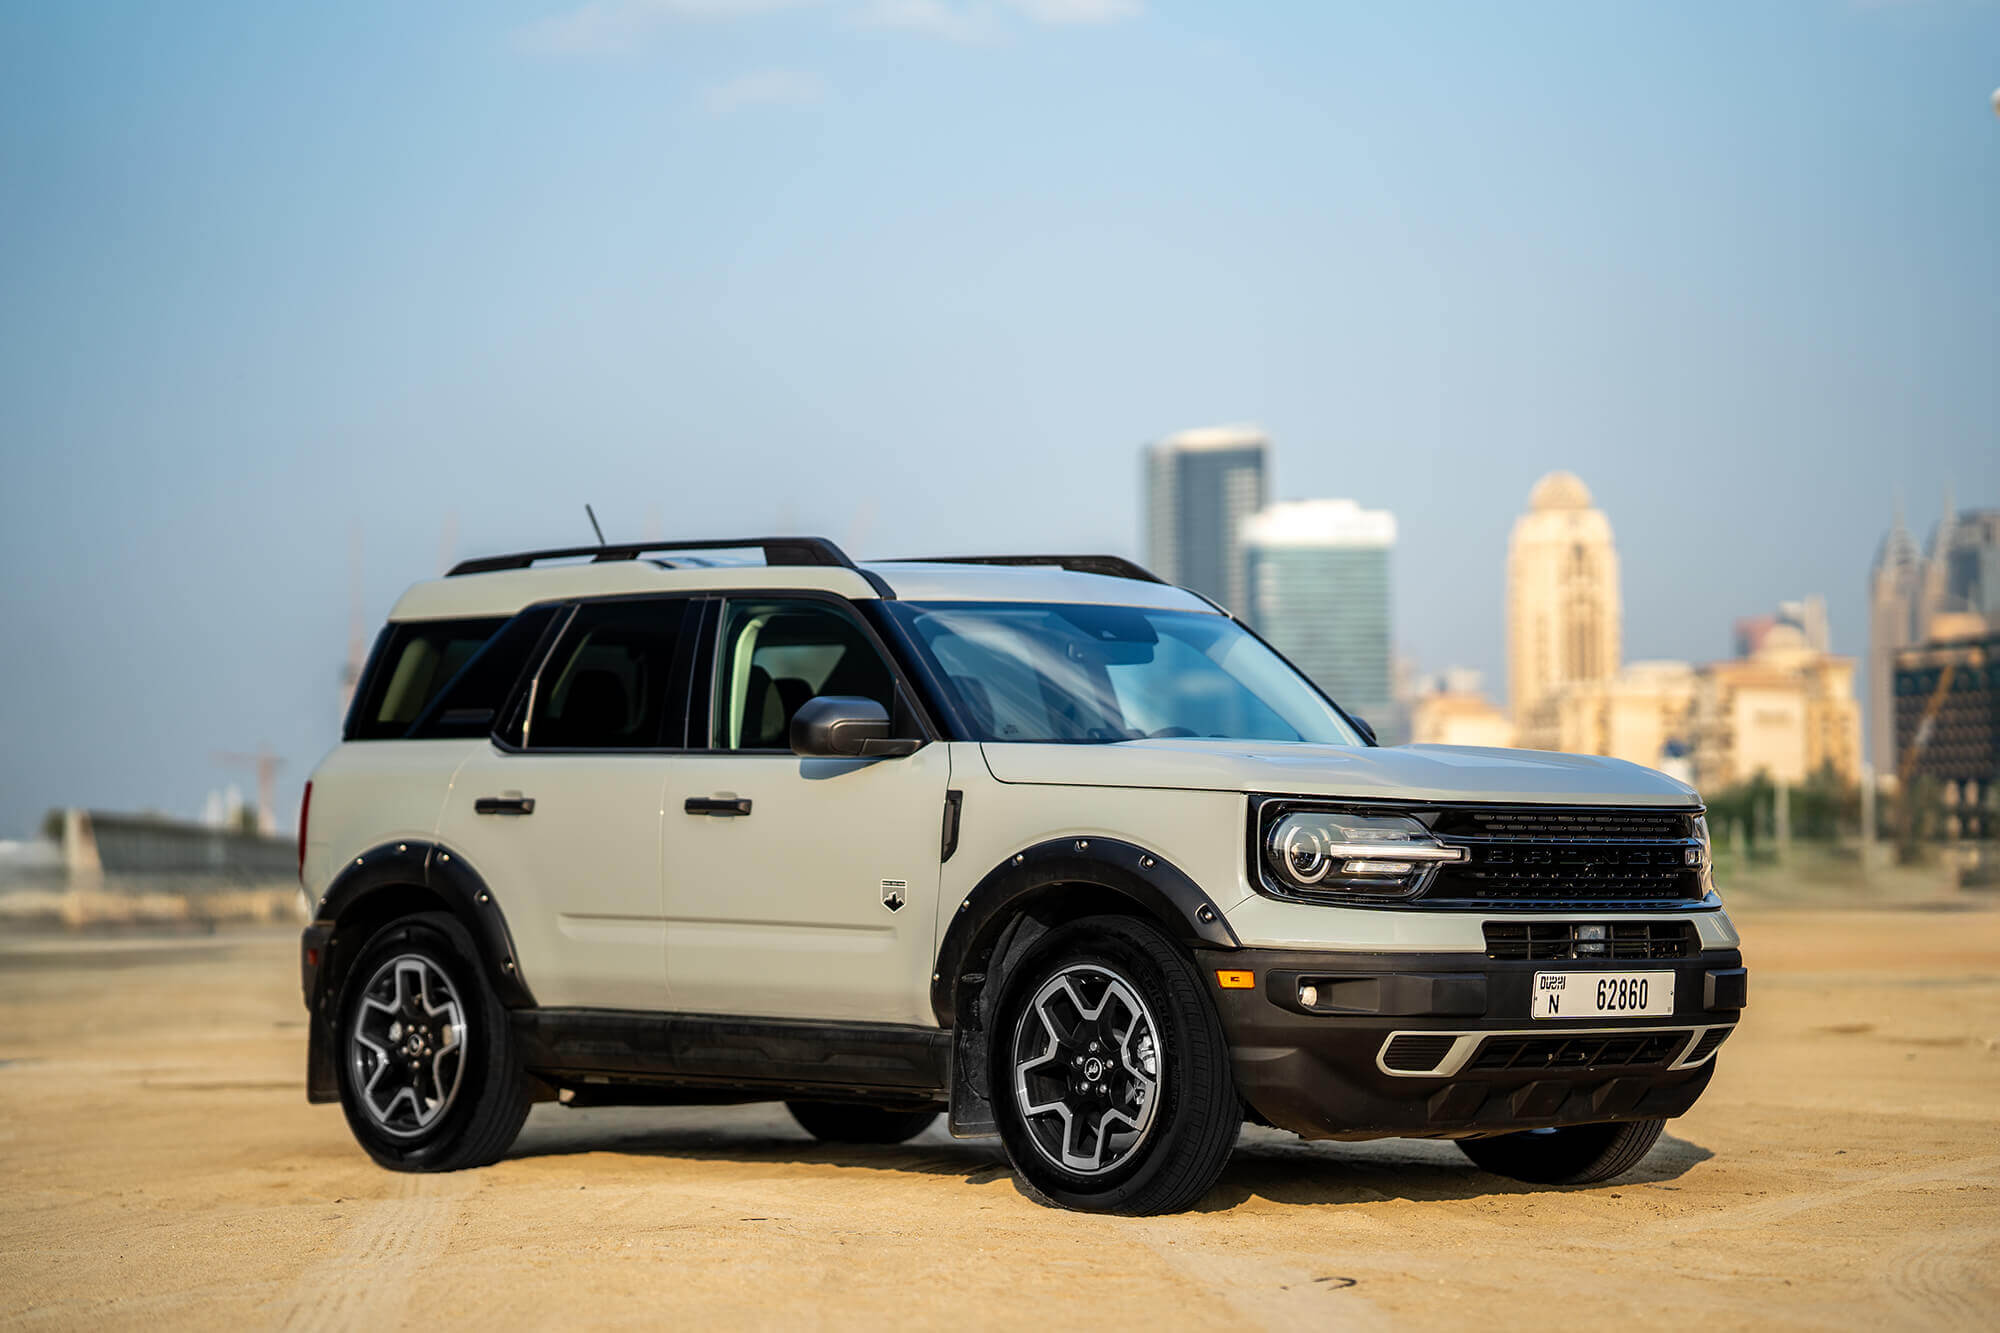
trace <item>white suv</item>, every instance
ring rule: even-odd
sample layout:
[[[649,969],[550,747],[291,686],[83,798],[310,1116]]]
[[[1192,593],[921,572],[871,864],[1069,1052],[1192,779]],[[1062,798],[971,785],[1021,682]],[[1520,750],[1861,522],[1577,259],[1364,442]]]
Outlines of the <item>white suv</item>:
[[[301,874],[314,918],[302,939],[312,1101],[340,1101],[359,1143],[392,1169],[445,1171],[498,1160],[536,1099],[583,1105],[787,1100],[805,1130],[839,1143],[901,1142],[947,1111],[953,1135],[999,1135],[1026,1186],[1056,1205],[1137,1214],[1188,1208],[1218,1179],[1245,1117],[1311,1138],[1448,1137],[1485,1169],[1543,1183],[1599,1181],[1632,1167],[1705,1087],[1746,995],[1737,937],[1714,892],[1698,795],[1657,772],[1605,758],[1429,746],[1385,748],[1268,646],[1213,604],[1113,557],[991,557],[857,565],[824,539],[788,538],[551,550],[470,561],[404,595],[379,638],[339,744],[312,776],[301,817]]]

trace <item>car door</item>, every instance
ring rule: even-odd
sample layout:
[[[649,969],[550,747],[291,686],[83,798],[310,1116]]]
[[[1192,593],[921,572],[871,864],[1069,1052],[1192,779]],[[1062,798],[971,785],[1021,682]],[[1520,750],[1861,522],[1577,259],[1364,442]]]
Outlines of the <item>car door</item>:
[[[685,746],[691,635],[683,631],[701,603],[684,597],[637,597],[576,604],[534,677],[526,683],[492,741],[463,764],[453,782],[440,832],[446,846],[459,849],[492,892],[509,922],[524,979],[541,1005],[663,1010],[671,1007],[666,973],[664,904],[660,876],[661,804],[673,758]]]
[[[666,902],[667,975],[679,1010],[749,1016],[935,1024],[929,1001],[944,808],[950,777],[949,746],[929,743],[906,757],[874,759],[803,758],[789,751],[789,722],[800,705],[817,695],[859,695],[883,702],[905,735],[920,734],[924,725],[880,641],[847,603],[837,598],[759,595],[726,599],[711,611],[695,688],[697,722],[707,745],[674,760],[666,793],[662,853]]]

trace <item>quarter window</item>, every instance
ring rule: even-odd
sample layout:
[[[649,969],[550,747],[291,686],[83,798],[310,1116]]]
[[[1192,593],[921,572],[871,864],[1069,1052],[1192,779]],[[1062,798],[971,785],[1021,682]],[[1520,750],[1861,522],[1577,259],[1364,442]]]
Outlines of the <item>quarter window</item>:
[[[346,730],[346,740],[402,738],[443,687],[454,678],[506,622],[506,617],[405,622],[391,624],[384,632],[357,692]]]

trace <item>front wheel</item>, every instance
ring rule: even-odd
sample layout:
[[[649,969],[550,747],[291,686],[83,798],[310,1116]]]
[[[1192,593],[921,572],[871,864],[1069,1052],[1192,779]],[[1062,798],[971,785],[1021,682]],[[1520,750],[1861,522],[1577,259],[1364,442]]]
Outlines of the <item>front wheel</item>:
[[[1493,1137],[1458,1140],[1460,1148],[1482,1170],[1535,1184],[1576,1185],[1596,1183],[1614,1178],[1636,1167],[1660,1138],[1665,1122],[1662,1118],[1645,1120],[1533,1130]]]
[[[527,1078],[513,1048],[506,1010],[486,982],[475,945],[463,927],[446,913],[423,913],[392,921],[367,942],[346,980],[339,1003],[338,1074],[342,1106],[354,1137],[380,1165],[403,1171],[448,1171],[491,1164],[507,1152],[526,1117],[530,1102]]]
[[[1179,1211],[1196,1203],[1218,1180],[1240,1130],[1242,1115],[1224,1035],[1193,962],[1152,924],[1127,917],[1094,917],[1056,928],[1039,940],[1008,978],[994,1031],[993,1103],[1009,1158],[1028,1191],[1046,1203],[1075,1210],[1141,1215]]]

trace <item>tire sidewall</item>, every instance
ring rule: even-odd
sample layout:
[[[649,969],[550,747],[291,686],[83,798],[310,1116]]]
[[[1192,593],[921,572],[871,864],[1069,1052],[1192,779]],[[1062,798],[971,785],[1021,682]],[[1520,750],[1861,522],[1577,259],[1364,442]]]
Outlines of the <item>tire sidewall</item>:
[[[492,1075],[502,1053],[498,1045],[509,1040],[507,1013],[485,980],[472,939],[455,919],[442,913],[424,913],[394,921],[370,939],[343,982],[338,1009],[335,1062],[342,1107],[353,1136],[377,1162],[402,1171],[448,1170],[493,1083]],[[349,1041],[365,987],[384,961],[402,954],[420,954],[443,972],[463,1006],[471,1013],[475,1029],[466,1050],[455,1101],[437,1123],[415,1137],[393,1137],[379,1128],[361,1103]]]
[[[1184,1005],[1169,988],[1157,960],[1134,937],[1145,925],[1101,918],[1055,928],[1035,944],[1006,978],[990,1045],[993,1057],[989,1084],[1003,1143],[1023,1182],[1046,1201],[1069,1209],[1117,1211],[1143,1194],[1170,1162],[1174,1137],[1181,1132],[1186,1109],[1190,1050],[1201,1037]],[[1135,988],[1151,1011],[1163,1062],[1158,1103],[1144,1143],[1134,1158],[1103,1174],[1082,1177],[1053,1164],[1036,1146],[1019,1111],[1012,1075],[1017,1029],[1028,1000],[1055,972],[1076,965],[1100,965],[1116,973]]]

